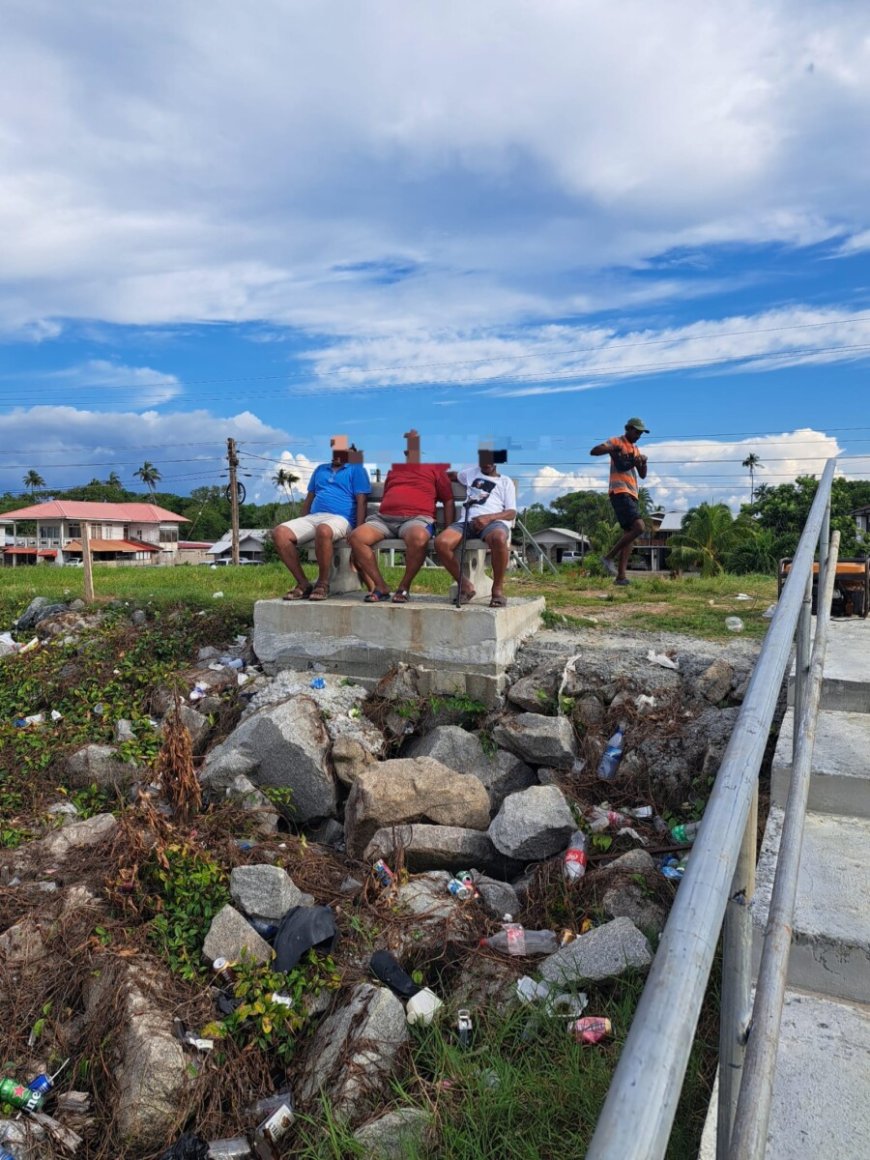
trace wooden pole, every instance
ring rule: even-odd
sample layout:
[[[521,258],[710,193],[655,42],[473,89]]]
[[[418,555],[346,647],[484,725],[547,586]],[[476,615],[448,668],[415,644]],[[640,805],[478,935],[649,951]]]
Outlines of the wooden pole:
[[[81,526],[82,530],[82,551],[84,586],[84,600],[91,604],[95,598],[92,568],[92,561],[89,541],[90,537],[90,528],[88,523],[84,522]]]
[[[236,446],[234,438],[227,438],[229,473],[229,485],[231,509],[231,557],[233,565],[238,565],[240,561],[239,538],[239,502],[237,476],[238,458],[236,454]]]

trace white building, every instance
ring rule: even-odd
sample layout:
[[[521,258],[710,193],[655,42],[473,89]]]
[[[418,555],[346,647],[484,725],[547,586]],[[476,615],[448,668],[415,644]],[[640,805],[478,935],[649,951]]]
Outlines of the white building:
[[[12,536],[3,547],[2,562],[6,565],[53,563],[58,564],[82,560],[82,530],[87,527],[88,543],[94,563],[149,565],[176,563],[180,526],[189,522],[186,518],[149,503],[118,503],[53,500],[3,514],[3,520],[12,526]]]

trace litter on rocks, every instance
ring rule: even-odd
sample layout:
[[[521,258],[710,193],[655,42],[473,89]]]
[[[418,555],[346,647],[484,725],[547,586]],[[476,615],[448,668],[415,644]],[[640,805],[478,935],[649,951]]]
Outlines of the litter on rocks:
[[[319,676],[312,679],[310,683],[310,687],[314,689],[322,689],[326,687],[326,680],[322,677]]]
[[[647,652],[647,660],[652,663],[664,668],[679,671],[679,665],[664,653],[657,653],[652,649]]]
[[[776,604],[771,604],[762,614],[763,618],[768,619],[772,619],[776,612],[778,605]]]
[[[612,1033],[612,1024],[610,1018],[594,1017],[582,1017],[569,1025],[569,1030],[577,1042],[583,1044],[595,1044]]]
[[[728,631],[737,633],[743,631],[744,627],[743,621],[738,616],[730,616],[725,618],[725,625]]]

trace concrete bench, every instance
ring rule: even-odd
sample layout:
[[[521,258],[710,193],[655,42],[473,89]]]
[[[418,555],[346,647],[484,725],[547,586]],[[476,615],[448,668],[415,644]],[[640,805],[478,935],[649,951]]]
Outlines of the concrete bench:
[[[463,566],[463,577],[474,587],[478,598],[490,599],[492,588],[492,580],[485,571],[488,549],[484,540],[468,538],[466,545]],[[330,592],[335,595],[359,592],[362,586],[360,577],[351,564],[351,551],[347,541],[341,541],[335,545],[330,581]],[[383,482],[373,482],[371,495],[367,507],[367,515],[378,514],[383,493]],[[378,552],[405,551],[405,542],[400,539],[386,538],[375,545]],[[462,518],[464,511],[462,505],[467,491],[462,484],[453,483],[453,491],[457,504],[457,518]],[[436,514],[436,536],[444,527],[443,509],[439,503]],[[427,549],[427,559],[434,558],[433,536]],[[456,598],[456,583],[451,586],[451,597]],[[310,561],[315,558],[312,545],[308,552]]]

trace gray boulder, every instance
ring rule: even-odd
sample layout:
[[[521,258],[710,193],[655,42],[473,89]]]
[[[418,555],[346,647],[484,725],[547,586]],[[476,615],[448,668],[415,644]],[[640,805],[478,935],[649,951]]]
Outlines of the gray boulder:
[[[278,830],[279,816],[266,795],[253,784],[248,777],[240,774],[233,778],[226,788],[226,797],[250,811],[253,828],[256,833],[262,835],[274,834]]]
[[[117,820],[112,814],[99,814],[85,820],[68,824],[59,831],[50,834],[27,847],[25,857],[35,866],[62,860],[75,851],[103,845],[107,851],[117,829]]]
[[[66,759],[65,766],[66,777],[71,787],[85,787],[95,784],[101,787],[121,791],[128,789],[139,776],[141,771],[133,763],[121,761],[118,757],[116,747],[99,744],[89,744],[74,752]]]
[[[249,958],[258,963],[266,963],[271,960],[273,952],[269,945],[233,906],[226,904],[214,917],[203,944],[203,957],[211,962],[218,958],[225,958],[231,961],[238,959],[244,951]]]
[[[497,812],[506,796],[537,783],[535,773],[528,765],[513,753],[501,749],[494,754],[486,754],[478,735],[455,725],[437,726],[424,736],[414,739],[407,748],[408,756],[428,756],[458,772],[476,777],[486,788],[489,794],[491,816]]]
[[[119,1059],[113,1070],[115,1089],[114,1113],[128,1152],[151,1151],[160,1147],[177,1123],[178,1110],[188,1081],[188,1063],[179,1040],[173,1035],[170,1015],[159,1005],[155,996],[163,992],[163,984],[157,973],[139,961],[134,964],[114,959],[91,977],[86,1003],[85,1022],[109,1027]]]
[[[363,1150],[364,1160],[404,1160],[410,1153],[418,1153],[424,1145],[431,1126],[431,1115],[423,1109],[404,1107],[385,1114],[365,1124],[354,1133],[354,1137]]]
[[[549,982],[567,985],[589,980],[594,981],[619,976],[631,969],[646,968],[652,962],[653,954],[647,939],[628,918],[619,917],[582,935],[543,960],[540,969],[541,976]]]
[[[696,690],[700,695],[713,704],[717,704],[723,700],[731,693],[734,676],[734,669],[728,662],[720,658],[713,661],[709,666],[698,678],[696,682]]]
[[[521,861],[544,860],[565,849],[569,838],[576,825],[567,803],[560,790],[552,786],[537,786],[512,795],[506,799],[489,829],[489,835],[495,847],[508,857]]]
[[[336,776],[341,783],[347,786],[352,786],[361,772],[376,764],[377,759],[373,752],[358,738],[348,735],[339,735],[334,740],[331,753],[331,758]]]
[[[208,755],[202,779],[204,785],[224,788],[234,776],[243,773],[257,786],[289,788],[292,792],[292,816],[295,821],[303,823],[335,814],[337,802],[335,781],[328,767],[329,737],[316,703],[307,696],[298,696],[267,707],[246,718],[225,741]]]
[[[355,987],[348,1004],[323,1021],[316,1033],[298,1084],[297,1091],[300,1102],[310,1104],[322,1094],[328,1098],[336,1115],[341,1119],[352,1123],[383,1102],[389,1082],[396,1070],[402,1050],[409,1037],[403,1004],[387,989],[363,982]]]
[[[189,732],[194,753],[202,752],[211,733],[212,727],[210,720],[205,714],[181,701],[179,705],[178,716],[181,722]],[[175,713],[174,706],[168,712],[164,721],[164,726],[173,719]]]
[[[382,858],[391,863],[398,849],[402,849],[406,866],[412,873],[431,870],[444,870],[452,872],[472,867],[504,877],[515,874],[521,865],[508,858],[497,849],[485,832],[461,827],[414,824],[378,829],[366,847],[362,857],[365,862],[373,862]]]
[[[19,631],[26,631],[34,628],[43,618],[67,611],[67,606],[63,604],[51,603],[48,598],[40,596],[33,599],[25,611],[14,623],[13,628]]]
[[[542,765],[557,768],[571,768],[577,756],[577,745],[572,726],[569,720],[563,717],[549,717],[536,713],[522,713],[515,716],[503,718],[493,729],[493,738],[500,747],[507,749],[532,765],[538,766]]]
[[[643,878],[652,885],[657,879],[658,872],[652,857],[644,850],[637,849],[630,851],[598,870],[596,879],[607,883],[601,898],[601,905],[608,918],[624,917],[630,919],[636,927],[646,933],[659,934],[663,930],[667,915],[664,907],[656,902],[649,887],[644,884]]]
[[[551,714],[555,712],[555,702],[561,675],[557,670],[542,666],[512,684],[507,691],[507,698],[510,703],[527,712],[538,714],[544,713]]]
[[[237,907],[247,916],[276,922],[293,906],[309,906],[314,904],[314,897],[299,890],[284,869],[270,864],[253,864],[234,868],[230,877],[230,893]]]
[[[484,830],[490,822],[489,797],[483,785],[476,779],[457,773],[431,758],[407,758],[386,761],[361,773],[351,790],[346,807],[345,822],[348,852],[355,857],[361,856],[368,843],[379,829],[414,822],[424,822]]]

